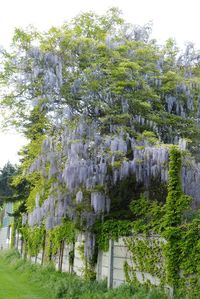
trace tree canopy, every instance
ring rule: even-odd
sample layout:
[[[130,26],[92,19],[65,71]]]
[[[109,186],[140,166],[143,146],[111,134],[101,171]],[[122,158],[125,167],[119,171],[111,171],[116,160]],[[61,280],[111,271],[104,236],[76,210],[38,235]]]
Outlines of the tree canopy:
[[[4,113],[4,125],[16,127],[24,133],[30,143],[21,150],[21,165],[13,183],[23,204],[24,219],[22,223],[34,227],[42,224],[49,230],[61,224],[63,219],[74,222],[78,229],[86,233],[86,247],[91,257],[93,248],[88,249],[87,245],[94,236],[96,223],[112,219],[135,219],[139,216],[134,212],[139,200],[144,201],[147,196],[150,206],[156,205],[155,214],[164,206],[167,194],[169,151],[170,144],[178,145],[182,150],[183,156],[181,175],[182,188],[186,194],[193,197],[193,207],[198,207],[200,199],[200,189],[198,182],[200,175],[198,162],[200,158],[199,154],[200,78],[199,53],[190,42],[183,51],[179,50],[174,40],[170,39],[161,47],[151,36],[151,24],[137,26],[126,23],[117,9],[112,7],[105,15],[101,16],[91,13],[82,14],[59,28],[52,27],[47,33],[41,33],[32,28],[15,30],[11,51],[1,51],[1,108]]]
[[[4,166],[0,171],[0,207],[6,201],[8,202],[13,197],[14,191],[11,185],[12,180],[14,176],[16,173],[16,166],[11,164],[9,161],[8,163],[4,165]]]

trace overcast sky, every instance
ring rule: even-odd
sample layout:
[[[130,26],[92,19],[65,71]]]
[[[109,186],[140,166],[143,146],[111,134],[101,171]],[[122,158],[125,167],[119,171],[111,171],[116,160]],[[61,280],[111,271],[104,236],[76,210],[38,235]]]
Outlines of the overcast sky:
[[[63,22],[72,18],[81,12],[92,10],[98,13],[104,13],[109,8],[115,6],[119,7],[122,11],[125,19],[129,22],[142,25],[153,20],[153,35],[161,44],[169,37],[175,38],[181,48],[185,42],[191,41],[195,44],[197,48],[200,48],[200,40],[199,36],[200,22],[199,12],[200,4],[200,0],[97,0],[73,0],[69,1],[65,0],[5,0],[1,2],[0,19],[0,45],[6,47],[10,44],[13,32],[15,27],[25,27],[31,24],[40,30],[45,31],[50,27],[62,25]],[[0,133],[0,168],[9,160],[12,162],[17,162],[17,152],[24,142],[23,138],[17,135]]]

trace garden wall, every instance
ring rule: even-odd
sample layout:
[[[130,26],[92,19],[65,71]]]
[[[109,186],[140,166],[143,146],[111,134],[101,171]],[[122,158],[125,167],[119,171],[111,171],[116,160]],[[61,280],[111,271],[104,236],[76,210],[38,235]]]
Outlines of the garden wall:
[[[0,250],[4,250],[9,248],[10,247],[11,239],[11,227],[9,226],[5,227],[2,227],[0,230]]]
[[[96,274],[96,279],[99,280],[107,279],[108,287],[116,287],[128,280],[133,280],[135,279],[141,283],[149,283],[156,286],[161,284],[162,279],[165,274],[165,268],[163,264],[162,250],[158,248],[164,241],[155,236],[145,240],[144,237],[138,236],[121,238],[117,241],[109,240],[109,249],[107,252],[99,251],[95,270]],[[51,257],[53,262],[54,262],[56,269],[65,272],[73,272],[80,276],[84,276],[84,271],[85,263],[80,249],[83,245],[84,241],[84,235],[79,235],[76,240],[75,244],[61,244],[61,247],[57,255]],[[15,248],[24,256],[24,246],[20,234],[16,234]],[[32,262],[41,264],[44,262],[45,252],[45,247],[44,250],[40,252],[37,257],[28,257]],[[73,252],[73,265],[70,263],[71,255]],[[135,250],[140,251],[138,255]],[[144,252],[144,243],[146,248]],[[169,290],[171,288],[166,285]],[[155,263],[153,266],[153,259]]]

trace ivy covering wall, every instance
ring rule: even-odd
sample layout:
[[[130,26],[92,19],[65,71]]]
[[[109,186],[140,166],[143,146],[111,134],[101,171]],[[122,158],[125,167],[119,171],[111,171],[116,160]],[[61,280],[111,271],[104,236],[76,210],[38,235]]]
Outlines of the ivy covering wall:
[[[187,213],[191,212],[190,204],[191,198],[183,194],[181,186],[181,152],[177,147],[173,146],[170,151],[169,174],[168,193],[166,203],[163,208],[163,212],[158,221],[159,225],[154,226],[152,220],[147,224],[148,229],[141,227],[140,232],[144,229],[144,232],[127,239],[126,243],[132,255],[135,267],[131,268],[127,263],[125,266],[125,271],[127,275],[127,281],[137,281],[136,272],[149,273],[154,277],[158,278],[161,284],[170,286],[179,292],[187,290],[188,294],[199,294],[199,287],[198,283],[199,279],[198,264],[198,251],[197,247],[199,242],[199,237],[197,225],[198,221],[196,218],[195,213],[187,219]],[[193,234],[194,237],[194,227],[196,227],[196,235],[193,241],[190,239]],[[196,264],[192,259],[195,257]],[[192,264],[197,266],[191,267]],[[190,241],[194,242],[193,245]]]

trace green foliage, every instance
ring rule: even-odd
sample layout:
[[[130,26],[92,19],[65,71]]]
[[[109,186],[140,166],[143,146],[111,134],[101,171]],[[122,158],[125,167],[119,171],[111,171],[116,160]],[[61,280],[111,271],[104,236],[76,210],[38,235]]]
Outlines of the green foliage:
[[[16,221],[14,220],[11,226],[11,231],[12,229],[11,234],[11,241],[10,248],[13,249],[15,245],[15,241],[16,231]]]
[[[198,264],[199,260],[199,246],[200,242],[199,227],[200,223],[198,212],[188,219],[185,216],[190,209],[191,198],[183,194],[181,184],[181,174],[182,154],[178,147],[171,145],[170,152],[168,190],[168,194],[164,205],[151,201],[143,195],[137,200],[131,203],[130,208],[136,220],[133,221],[132,228],[138,234],[129,238],[125,238],[126,245],[131,253],[134,263],[133,267],[126,263],[124,266],[127,281],[133,283],[137,283],[136,271],[143,273],[147,272],[160,279],[162,285],[168,284],[174,288],[176,293],[183,297],[183,294],[187,293],[189,297],[195,298],[199,292],[199,287],[198,282],[200,275]],[[155,233],[159,233],[157,239]]]
[[[27,251],[30,256],[37,256],[40,250],[42,249],[44,241],[45,232],[44,227],[38,227],[30,228],[26,226],[22,227],[20,231],[21,231],[23,239],[25,242],[27,247]]]
[[[181,168],[181,153],[179,149],[172,145],[170,152],[169,174],[168,191],[168,195],[166,201],[166,213],[164,219],[164,223],[165,229],[162,235],[166,238],[167,242],[165,249],[166,268],[167,274],[167,281],[171,284],[177,287],[179,283],[180,277],[180,255],[182,252],[182,247],[184,235],[181,226],[183,218],[183,212],[188,209],[191,201],[191,198],[187,196],[182,193],[181,182],[181,174],[180,176]]]
[[[143,194],[141,194],[140,198],[136,200],[133,200],[130,205],[130,209],[132,212],[135,219],[133,222],[133,228],[135,232],[144,232],[148,233],[150,231],[156,233],[160,232],[161,226],[161,220],[163,217],[165,213],[165,207],[160,203],[156,201],[151,201]]]
[[[84,249],[84,243],[78,247],[78,251],[81,259],[83,262],[83,266],[81,270],[82,270],[83,275],[84,279],[92,281],[94,281],[96,278],[95,266],[96,262],[93,256],[93,259],[88,259],[86,256],[85,258]]]
[[[155,145],[159,143],[158,139],[157,138],[155,133],[151,131],[148,131],[144,130],[141,136],[138,136],[138,140],[141,140],[139,139],[147,141],[149,144],[150,145]]]
[[[118,9],[112,8],[104,15],[100,16],[91,12],[79,15],[70,22],[66,23],[60,28],[52,28],[44,34],[36,32],[34,28],[28,28],[27,30],[17,29],[13,38],[12,53],[3,52],[2,59],[1,83],[6,86],[11,84],[15,85],[15,90],[5,96],[1,102],[2,109],[6,109],[5,117],[8,116],[4,123],[10,123],[24,130],[29,125],[32,112],[32,104],[36,97],[40,106],[34,109],[40,115],[44,112],[52,126],[54,123],[52,111],[57,112],[56,106],[61,112],[68,104],[76,114],[87,110],[89,116],[97,117],[94,109],[98,108],[100,112],[98,116],[99,120],[112,118],[114,123],[125,123],[127,127],[131,127],[132,116],[139,115],[150,121],[154,120],[161,132],[162,140],[169,142],[171,133],[170,128],[172,115],[174,118],[172,134],[184,137],[191,136],[191,131],[195,131],[192,135],[192,144],[198,147],[196,140],[197,133],[199,134],[199,130],[191,111],[186,117],[178,116],[175,111],[167,112],[164,102],[165,96],[173,95],[182,96],[177,94],[177,85],[186,84],[191,90],[194,101],[198,102],[198,89],[191,88],[192,83],[199,81],[199,65],[191,56],[197,53],[188,54],[189,66],[184,65],[186,72],[189,67],[191,76],[186,76],[182,66],[177,63],[178,58],[181,54],[174,41],[170,38],[163,47],[158,46],[155,41],[150,40],[151,24],[140,27],[125,23]],[[30,80],[35,58],[29,56],[31,50],[35,48],[36,43],[42,55],[49,53],[57,55],[62,61],[64,66],[62,71],[63,83],[58,96],[49,101],[43,90],[44,80],[44,74],[40,74],[36,80]],[[130,112],[122,114],[121,99],[127,99]],[[29,82],[16,82],[15,78],[22,72]],[[159,72],[158,65],[162,60],[163,72]],[[161,87],[154,84],[157,79],[161,80]],[[112,94],[112,101],[107,100],[108,94]],[[78,80],[80,84],[78,88],[73,90]],[[45,66],[41,60],[41,69]],[[190,129],[186,126],[190,121]],[[183,95],[183,105],[186,100]],[[10,110],[13,116],[10,117]]]
[[[76,232],[74,223],[70,221],[63,221],[65,222],[61,225],[55,227],[47,232],[48,245],[47,250],[48,254],[47,252],[47,255],[53,254],[51,255],[56,255],[61,246],[61,242],[65,242],[68,244],[74,243],[75,241]]]
[[[109,197],[111,200],[111,210],[109,214],[105,216],[105,220],[131,220],[132,218],[132,214],[129,208],[130,203],[133,199],[138,197],[140,193],[141,189],[136,183],[135,177],[134,176],[130,176],[120,181],[114,186],[111,185],[109,189]]]
[[[14,197],[14,190],[12,186],[12,180],[17,171],[16,166],[12,165],[9,161],[8,163],[4,165],[4,166],[0,171],[0,206],[3,205],[4,202],[9,202],[15,200],[13,197]]]
[[[109,241],[111,239],[116,241],[120,238],[118,237],[130,235],[132,232],[132,224],[130,221],[120,220],[108,220],[102,223],[97,223],[95,228],[97,235],[97,243],[100,249],[104,251],[108,251]]]
[[[157,236],[149,236],[149,237],[145,234],[138,234],[130,238],[125,238],[125,243],[129,250],[131,254],[134,264],[133,266],[125,262],[124,269],[127,281],[132,284],[138,284],[138,280],[136,274],[137,272],[141,272],[144,282],[145,283],[151,285],[151,283],[145,280],[144,273],[148,273],[154,277],[160,280],[162,286],[165,281],[166,272],[165,274],[165,264],[163,258],[163,248],[162,250],[164,240]]]
[[[169,174],[168,189],[168,195],[166,201],[166,207],[165,224],[167,227],[171,226],[175,226],[181,224],[181,222],[183,215],[184,210],[188,208],[190,203],[192,199],[188,196],[184,195],[182,191],[181,180],[181,153],[179,149],[174,146],[172,146],[170,150]]]
[[[15,216],[20,217],[22,213],[28,212],[32,211],[35,206],[35,200],[36,194],[43,190],[43,198],[41,200],[47,197],[49,188],[49,182],[42,177],[39,172],[37,172],[30,174],[29,170],[34,161],[40,153],[42,144],[45,137],[45,131],[48,126],[48,122],[43,111],[41,111],[41,107],[37,106],[31,111],[30,117],[28,121],[24,126],[24,132],[29,142],[26,146],[24,146],[20,153],[21,159],[21,164],[18,168],[12,181],[12,186],[15,192],[15,200],[21,203],[16,211]]]

